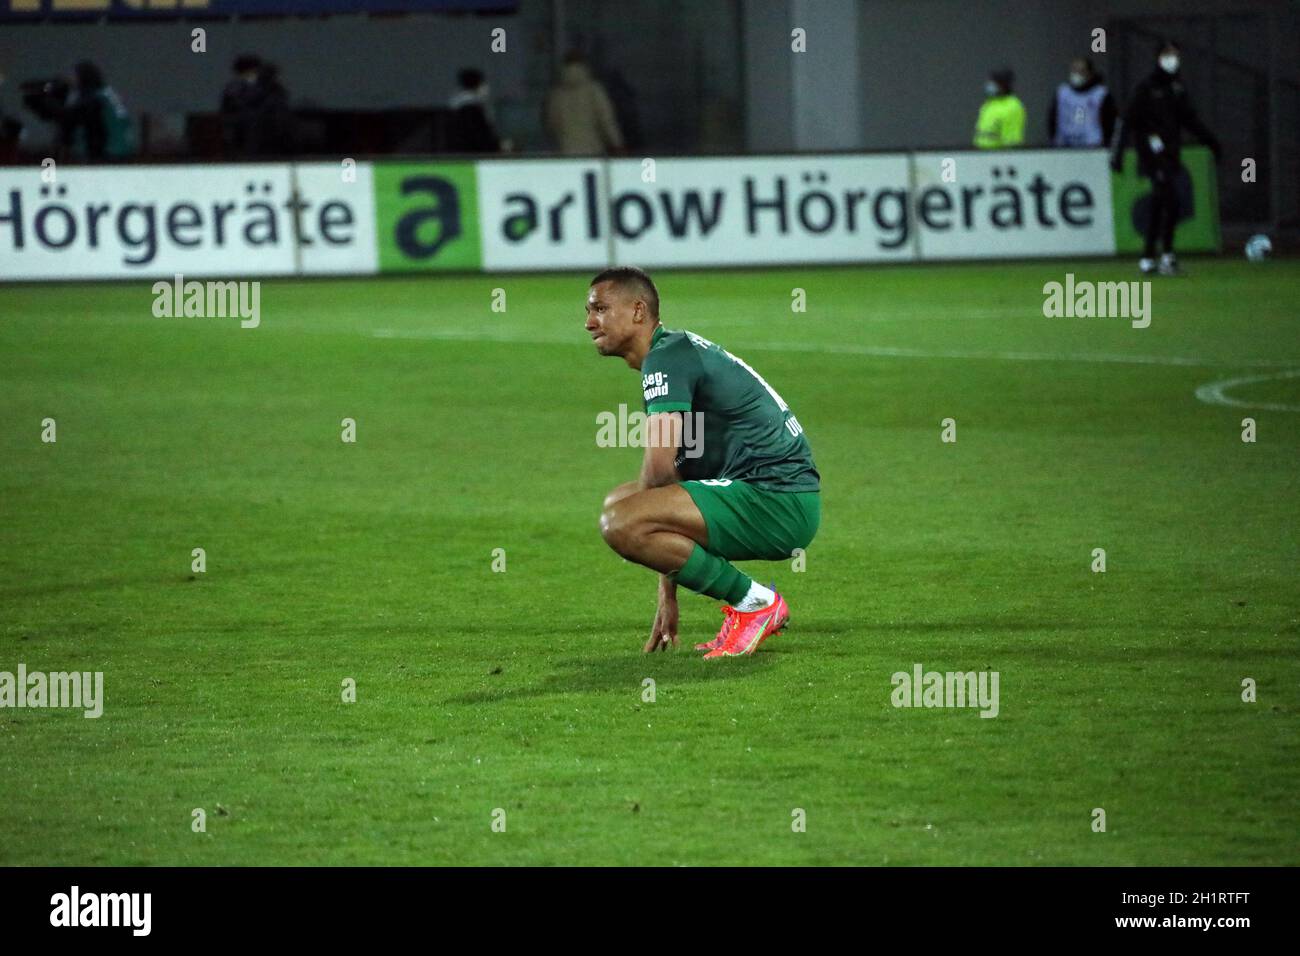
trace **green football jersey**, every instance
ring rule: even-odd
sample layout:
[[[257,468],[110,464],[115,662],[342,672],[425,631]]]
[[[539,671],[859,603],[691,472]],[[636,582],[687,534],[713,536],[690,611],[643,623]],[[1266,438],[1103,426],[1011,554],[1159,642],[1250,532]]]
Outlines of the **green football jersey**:
[[[641,369],[646,413],[684,412],[683,441],[675,462],[683,480],[716,479],[742,480],[772,491],[799,492],[819,490],[819,478],[804,431],[781,397],[753,368],[721,347],[693,333],[657,327]]]

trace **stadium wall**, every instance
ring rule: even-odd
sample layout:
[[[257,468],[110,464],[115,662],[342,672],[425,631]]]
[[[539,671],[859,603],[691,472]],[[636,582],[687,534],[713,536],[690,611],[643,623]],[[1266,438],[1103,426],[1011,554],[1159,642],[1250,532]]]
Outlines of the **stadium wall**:
[[[593,270],[621,261],[661,267],[902,262],[964,259],[1105,256],[1128,249],[1139,226],[1146,192],[1132,170],[1112,175],[1103,150],[1009,152],[932,152],[639,160],[565,159],[64,167],[0,169],[0,279],[37,280],[361,274],[436,271]],[[1216,249],[1219,235],[1212,166],[1202,150],[1188,150],[1187,207],[1194,213],[1180,228],[1180,249]]]

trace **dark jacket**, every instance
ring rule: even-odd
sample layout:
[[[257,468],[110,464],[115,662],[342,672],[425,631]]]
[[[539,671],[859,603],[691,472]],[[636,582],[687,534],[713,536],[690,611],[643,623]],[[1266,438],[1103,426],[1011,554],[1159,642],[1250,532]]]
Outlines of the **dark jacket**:
[[[238,78],[230,82],[223,91],[221,102],[224,144],[228,154],[240,156],[261,156],[282,155],[289,152],[292,146],[291,121],[287,91],[279,82],[273,69],[264,69],[253,84]]]
[[[447,129],[447,147],[450,152],[475,154],[484,153],[495,153],[500,151],[500,141],[483,105],[475,102],[468,102],[458,106],[453,110]]]
[[[1191,105],[1186,86],[1178,74],[1169,74],[1158,68],[1137,86],[1131,103],[1125,112],[1119,135],[1115,139],[1114,161],[1117,165],[1125,145],[1132,142],[1138,154],[1140,172],[1147,174],[1161,164],[1177,165],[1180,158],[1182,133],[1186,129],[1212,149],[1217,158],[1221,150],[1218,141],[1201,120]],[[1164,147],[1157,152],[1150,140],[1153,135],[1158,137]]]

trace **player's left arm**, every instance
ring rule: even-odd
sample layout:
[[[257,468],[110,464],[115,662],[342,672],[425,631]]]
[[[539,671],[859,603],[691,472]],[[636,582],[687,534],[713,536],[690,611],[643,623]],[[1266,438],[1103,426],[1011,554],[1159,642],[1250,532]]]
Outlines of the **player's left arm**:
[[[638,483],[641,490],[674,484],[681,479],[674,460],[681,441],[682,427],[681,412],[660,412],[649,415],[646,424],[646,447]],[[656,615],[652,627],[652,632],[643,649],[647,653],[677,645],[679,614],[675,582],[669,575],[660,575]]]
[[[701,368],[698,358],[693,352],[678,349],[668,354],[654,354],[642,367],[647,419],[645,432],[646,444],[638,483],[641,489],[671,485],[681,480],[676,464],[683,431],[682,414],[690,412]],[[660,575],[656,615],[650,637],[644,647],[646,653],[677,646],[679,615],[675,581],[670,575]]]
[[[675,462],[682,439],[682,420],[679,412],[659,412],[648,416],[646,424],[646,447],[638,483],[641,490],[673,484],[681,480]]]
[[[642,366],[646,421],[646,443],[639,483],[641,490],[678,483],[681,477],[675,464],[682,441],[683,431],[682,415],[690,413],[694,404],[696,387],[702,373],[700,360],[690,345],[684,343],[665,350],[657,350],[648,355]]]

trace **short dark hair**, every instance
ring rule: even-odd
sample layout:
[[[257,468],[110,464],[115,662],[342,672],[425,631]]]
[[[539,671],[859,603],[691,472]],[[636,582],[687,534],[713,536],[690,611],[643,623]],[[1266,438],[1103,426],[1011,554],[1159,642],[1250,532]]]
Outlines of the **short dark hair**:
[[[651,316],[657,320],[659,316],[659,295],[654,282],[644,270],[633,266],[621,266],[603,270],[592,279],[589,287],[608,281],[612,281],[623,290],[633,286],[637,294],[645,300]]]
[[[473,68],[466,68],[459,71],[458,76],[458,81],[461,88],[471,91],[478,89],[485,79],[484,75],[480,70]]]
[[[1008,67],[1003,67],[990,71],[990,78],[1002,89],[1004,93],[1012,93],[1015,79],[1014,71]]]

